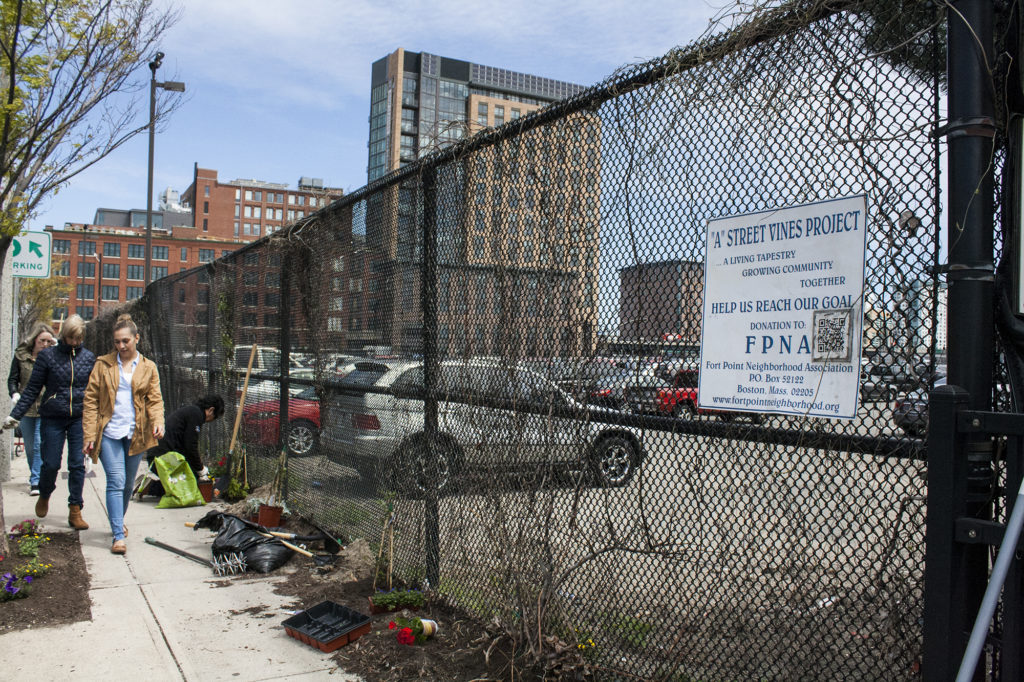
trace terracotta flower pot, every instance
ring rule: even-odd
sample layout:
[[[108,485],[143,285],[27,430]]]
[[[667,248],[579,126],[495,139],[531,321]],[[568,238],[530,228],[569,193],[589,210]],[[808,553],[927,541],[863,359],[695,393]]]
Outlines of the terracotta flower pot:
[[[279,506],[260,505],[257,517],[257,523],[266,528],[279,527],[283,508]]]
[[[208,503],[212,501],[214,496],[214,485],[212,481],[201,481],[197,483],[200,492],[205,502]]]

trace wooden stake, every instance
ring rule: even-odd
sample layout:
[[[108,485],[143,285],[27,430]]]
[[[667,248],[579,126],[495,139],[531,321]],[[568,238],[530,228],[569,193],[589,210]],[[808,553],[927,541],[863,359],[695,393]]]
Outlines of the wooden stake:
[[[244,380],[242,391],[229,446],[229,451],[228,455],[229,461],[233,455],[236,444],[241,421],[243,414],[247,391],[253,364],[257,350],[257,345],[253,342]],[[245,455],[243,455],[243,483],[248,484],[247,473],[247,463]]]

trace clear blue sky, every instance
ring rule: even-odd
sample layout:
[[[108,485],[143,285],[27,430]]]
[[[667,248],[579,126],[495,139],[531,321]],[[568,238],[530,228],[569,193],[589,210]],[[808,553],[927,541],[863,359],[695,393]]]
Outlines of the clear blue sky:
[[[300,176],[322,177],[327,185],[354,191],[366,183],[370,64],[399,46],[586,85],[600,81],[619,67],[660,55],[675,46],[687,44],[704,31],[725,0],[568,0],[561,2],[468,3],[462,0],[375,2],[367,0],[236,1],[224,0],[187,0],[179,4],[182,18],[165,37],[160,49],[167,54],[157,79],[185,81],[188,99],[156,139],[154,198],[167,186],[183,192],[191,182],[194,163],[218,170],[220,179],[251,178],[294,185]],[[81,175],[47,202],[30,222],[31,229],[92,221],[96,208],[146,208],[147,138],[144,133]],[[143,92],[141,117],[148,115],[148,101]]]

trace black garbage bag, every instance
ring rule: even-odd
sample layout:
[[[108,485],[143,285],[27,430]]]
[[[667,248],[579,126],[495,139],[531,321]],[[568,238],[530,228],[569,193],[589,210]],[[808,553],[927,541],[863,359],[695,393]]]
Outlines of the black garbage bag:
[[[236,516],[215,511],[211,511],[194,525],[195,529],[204,528],[219,532],[212,545],[212,553],[216,557],[237,552],[243,554],[246,560],[247,570],[263,573],[270,573],[289,561],[294,552],[275,538],[265,537],[260,533],[266,531],[261,526],[244,520]]]

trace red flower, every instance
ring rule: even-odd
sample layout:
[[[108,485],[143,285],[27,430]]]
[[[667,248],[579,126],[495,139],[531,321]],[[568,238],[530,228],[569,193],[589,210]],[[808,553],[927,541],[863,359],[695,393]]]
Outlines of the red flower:
[[[395,622],[394,621],[390,621],[388,625],[389,630],[394,630],[397,626]]]
[[[411,628],[405,627],[398,632],[396,636],[397,641],[401,644],[410,645],[414,644],[415,638]]]

